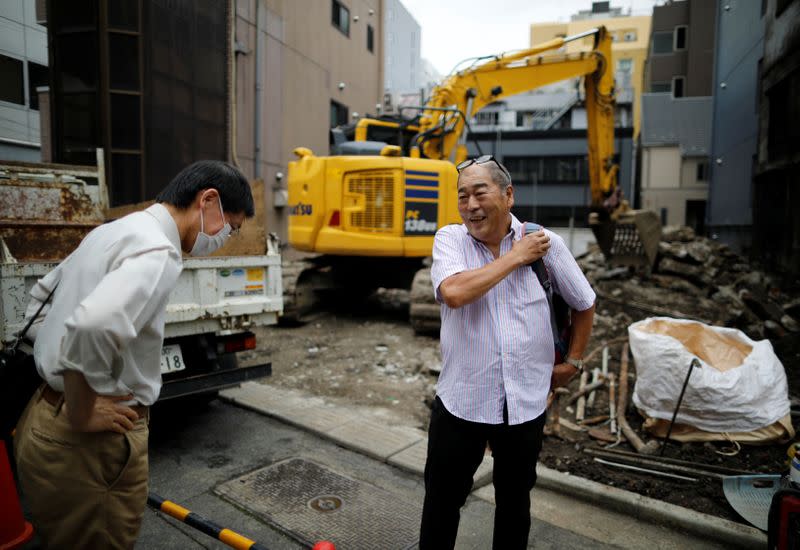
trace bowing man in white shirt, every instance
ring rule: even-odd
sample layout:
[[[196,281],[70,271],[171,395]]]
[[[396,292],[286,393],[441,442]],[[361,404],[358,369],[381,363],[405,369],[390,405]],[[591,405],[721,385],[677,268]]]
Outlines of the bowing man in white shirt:
[[[54,287],[56,291],[31,336],[35,338],[34,353],[37,368],[45,383],[33,396],[17,428],[14,444],[20,483],[35,527],[44,548],[132,548],[141,524],[148,492],[148,407],[157,400],[161,387],[160,350],[163,342],[166,304],[182,269],[182,252],[195,256],[210,255],[254,213],[253,197],[247,180],[235,167],[220,161],[199,161],[182,170],[158,196],[155,205],[94,229],[62,263],[33,287],[28,312],[32,316]]]

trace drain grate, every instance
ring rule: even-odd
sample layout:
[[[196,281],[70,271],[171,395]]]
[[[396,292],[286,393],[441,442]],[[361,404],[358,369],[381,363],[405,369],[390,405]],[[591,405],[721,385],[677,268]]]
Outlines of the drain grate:
[[[417,544],[421,505],[403,501],[391,492],[343,476],[307,460],[294,458],[268,466],[222,484],[216,488],[216,492],[302,542],[310,545],[320,540],[331,540],[338,550],[406,549]]]

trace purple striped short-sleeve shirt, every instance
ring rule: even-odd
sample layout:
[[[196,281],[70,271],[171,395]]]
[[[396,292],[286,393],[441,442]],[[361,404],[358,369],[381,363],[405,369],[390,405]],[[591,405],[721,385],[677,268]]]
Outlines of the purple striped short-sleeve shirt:
[[[494,260],[489,249],[470,235],[464,225],[448,225],[438,230],[434,241],[432,275],[433,288],[437,299],[441,304],[441,345],[443,366],[437,387],[437,394],[449,412],[458,417],[469,421],[492,424],[503,423],[503,404],[507,401],[509,424],[518,424],[535,419],[545,411],[554,359],[554,348],[548,304],[544,290],[529,265],[518,268],[475,302],[458,308],[451,308],[442,302],[438,287],[446,278],[464,271],[480,268]],[[583,311],[591,307],[595,300],[595,294],[561,237],[545,229],[552,246],[543,258],[555,289],[573,310]],[[500,255],[508,253],[512,247],[513,240],[522,237],[522,223],[512,215],[511,230],[501,243]]]

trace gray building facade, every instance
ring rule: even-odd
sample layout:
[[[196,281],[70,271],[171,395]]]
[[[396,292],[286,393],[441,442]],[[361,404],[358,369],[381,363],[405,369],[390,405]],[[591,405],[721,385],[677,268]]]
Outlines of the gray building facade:
[[[423,68],[421,58],[421,27],[399,0],[384,0],[383,9],[385,39],[384,56],[384,84],[386,91],[391,93],[410,92],[417,92],[424,84],[422,80]]]
[[[3,0],[0,4],[0,159],[36,162],[41,160],[39,100],[36,88],[48,85],[47,29],[37,23],[35,0]]]
[[[511,175],[515,193],[515,204],[512,210],[518,218],[552,227],[564,227],[570,224],[570,218],[579,227],[588,226],[588,216],[591,197],[588,172],[586,131],[581,129],[554,129],[543,131],[515,131],[475,132],[470,135],[468,142],[468,151],[470,158],[482,154],[492,154],[507,167]],[[625,197],[632,197],[632,145],[633,127],[615,129],[615,149],[620,167],[618,180]]]
[[[800,2],[783,0],[766,0],[762,3],[765,31],[763,57],[759,63],[760,74],[758,156],[754,186],[753,209],[754,235],[753,247],[754,253],[775,268],[786,270],[794,274],[800,273],[800,98],[800,10]]]
[[[712,74],[714,55],[715,2],[708,0],[683,0],[670,2],[653,8],[651,35],[651,43],[645,75],[647,91],[652,93],[665,92],[672,92],[673,97],[713,96],[712,85]]]
[[[751,250],[753,215],[753,177],[755,169],[758,138],[758,64],[763,54],[764,18],[761,12],[761,2],[722,0],[718,3],[714,71],[714,103],[712,123],[711,170],[707,224],[710,235],[730,245],[740,253]]]

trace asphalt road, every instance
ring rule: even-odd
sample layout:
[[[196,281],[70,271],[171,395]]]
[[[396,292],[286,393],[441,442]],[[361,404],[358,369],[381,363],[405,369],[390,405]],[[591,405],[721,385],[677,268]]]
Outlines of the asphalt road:
[[[352,451],[271,418],[217,400],[200,407],[183,402],[165,403],[152,411],[150,450],[150,487],[151,491],[215,522],[261,543],[267,548],[285,550],[307,547],[242,507],[235,506],[214,492],[219,485],[258,469],[292,458],[305,459],[376,490],[388,500],[421,505],[424,489],[420,477]],[[136,549],[173,548],[227,548],[223,544],[171,518],[148,508]],[[493,504],[472,495],[462,511],[462,521],[457,547],[461,549],[490,548]],[[534,519],[531,535],[531,547],[544,548],[610,547],[547,523]],[[396,548],[414,548],[416,540],[397,540]],[[361,525],[361,534],[366,540],[377,525]],[[347,550],[341,544],[336,550]]]

